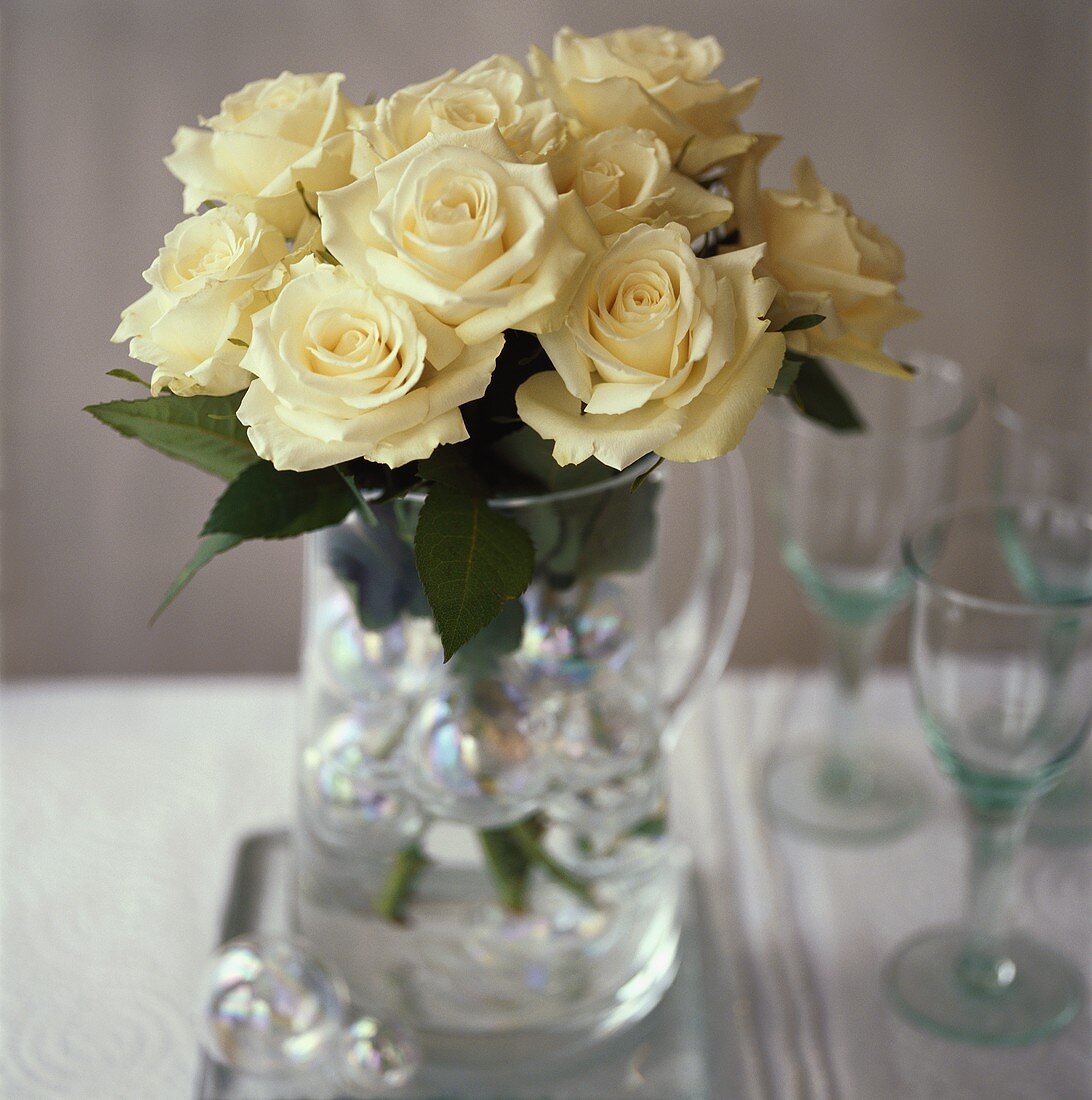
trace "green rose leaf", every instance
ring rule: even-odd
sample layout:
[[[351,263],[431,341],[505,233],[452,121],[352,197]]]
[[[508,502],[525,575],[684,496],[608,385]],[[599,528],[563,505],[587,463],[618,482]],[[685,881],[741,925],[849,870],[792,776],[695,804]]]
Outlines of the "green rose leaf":
[[[779,330],[774,331],[786,332],[799,331],[816,327],[825,321],[825,316],[816,314],[808,314],[799,316],[789,321]]]
[[[237,535],[220,533],[204,538],[199,544],[196,552],[168,589],[162,601],[150,620],[149,625],[153,624],[186,586],[199,570],[215,557],[237,545],[243,540]]]
[[[165,394],[152,398],[106,402],[86,407],[86,411],[123,435],[134,438],[167,455],[229,480],[257,461],[257,456],[246,434],[246,430],[235,415],[243,395],[242,392],[224,397],[199,396],[183,398],[173,394]]]
[[[534,565],[534,549],[528,533],[514,521],[492,510],[483,500],[438,483],[429,492],[417,522],[414,546],[418,572],[448,659],[497,616],[506,601],[519,597],[531,581]]]
[[[150,386],[149,382],[132,371],[124,368],[115,368],[106,372],[107,376],[116,378],[138,384],[147,390]]]
[[[279,471],[269,462],[259,461],[243,470],[217,500],[202,531],[202,535],[231,534],[243,539],[260,538],[266,539],[285,538],[340,522],[355,505],[354,495],[335,469],[330,468],[306,472]]]
[[[774,395],[784,396],[789,394],[798,377],[802,360],[795,358],[785,357],[774,384],[768,392]]]
[[[800,362],[799,371],[788,395],[802,414],[836,431],[845,432],[864,431],[865,423],[847,394],[831,375],[820,360],[808,358]]]

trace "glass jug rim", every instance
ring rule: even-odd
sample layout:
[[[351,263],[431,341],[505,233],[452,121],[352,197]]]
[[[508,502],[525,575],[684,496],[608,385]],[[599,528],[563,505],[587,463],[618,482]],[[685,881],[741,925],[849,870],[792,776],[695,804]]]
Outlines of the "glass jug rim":
[[[488,497],[487,503],[496,508],[512,510],[559,503],[615,489],[624,485],[643,475],[651,475],[662,459],[656,453],[650,453],[610,477],[585,485],[538,494],[528,493]],[[425,502],[425,494],[420,492],[407,492],[403,499],[418,504]],[[376,491],[369,494],[366,490],[362,496],[371,504],[380,493]]]
[[[905,445],[907,441],[932,439],[953,435],[968,423],[978,407],[978,394],[968,368],[954,360],[935,353],[919,351],[911,356],[918,371],[938,376],[954,385],[957,398],[955,407],[919,426],[904,428],[886,428],[880,433],[838,432],[801,414],[790,401],[766,403],[774,418],[787,430],[803,435],[873,448],[889,445]],[[916,378],[904,379],[891,378],[892,382],[913,385]]]
[[[999,511],[1031,507],[1063,513],[1075,519],[1092,533],[1092,511],[1054,498],[1039,496],[1009,496],[979,495],[959,499],[925,515],[902,537],[902,561],[915,584],[957,605],[999,615],[1031,617],[1055,616],[1060,613],[1074,612],[1081,614],[1092,611],[1092,590],[1086,595],[1050,600],[1036,600],[1029,597],[1019,602],[976,594],[937,579],[922,560],[916,545],[939,526],[965,516],[995,515]]]

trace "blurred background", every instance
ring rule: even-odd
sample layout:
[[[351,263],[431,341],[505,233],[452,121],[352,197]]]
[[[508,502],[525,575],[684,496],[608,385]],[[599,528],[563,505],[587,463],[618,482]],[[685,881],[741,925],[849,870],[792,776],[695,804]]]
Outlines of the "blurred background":
[[[1090,304],[1090,65],[1092,22],[1088,0],[750,0],[655,3],[583,0],[365,3],[348,0],[3,0],[0,4],[0,174],[2,285],[0,289],[0,672],[8,677],[292,670],[297,660],[301,543],[247,545],[211,565],[152,630],[144,624],[188,556],[218,487],[213,479],[113,435],[80,410],[90,402],[138,395],[104,372],[129,364],[124,348],[107,343],[121,309],[144,291],[141,273],[181,214],[181,188],[161,164],[177,126],[214,113],[223,95],[283,69],[345,71],[347,95],[359,101],[502,51],[522,58],[531,42],[548,49],[554,31],[565,23],[586,34],[664,19],[695,34],[717,35],[728,57],[719,75],[730,84],[757,73],[765,86],[743,121],[748,129],[784,134],[763,175],[765,185],[785,186],[794,159],[807,152],[824,180],[905,247],[908,269],[905,296],[925,317],[900,335],[896,349],[927,348],[961,361],[983,380],[1010,378],[1025,368],[1024,351],[1058,345],[1088,347]],[[764,476],[749,440],[757,520],[756,576],[735,664],[808,663],[817,657],[813,622],[780,564],[761,502]],[[965,439],[963,478],[968,488],[983,484],[982,416]],[[897,654],[901,632],[897,623],[886,655]]]

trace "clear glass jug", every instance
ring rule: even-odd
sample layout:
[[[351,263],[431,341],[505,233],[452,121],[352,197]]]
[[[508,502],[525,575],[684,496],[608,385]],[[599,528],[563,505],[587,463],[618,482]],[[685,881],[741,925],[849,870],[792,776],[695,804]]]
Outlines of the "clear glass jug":
[[[355,1001],[368,1012],[398,1018],[419,1029],[429,1058],[465,1064],[538,1057],[596,1040],[642,1017],[656,1004],[675,976],[688,854],[667,828],[666,757],[691,707],[723,669],[742,619],[750,582],[751,511],[743,459],[734,454],[712,463],[653,470],[650,460],[605,481],[491,503],[528,529],[536,548],[536,572],[529,590],[446,665],[413,565],[412,538],[420,503],[412,498],[376,505],[377,527],[356,517],[309,537],[302,669],[305,700],[300,750],[297,923],[301,932],[347,978]]]

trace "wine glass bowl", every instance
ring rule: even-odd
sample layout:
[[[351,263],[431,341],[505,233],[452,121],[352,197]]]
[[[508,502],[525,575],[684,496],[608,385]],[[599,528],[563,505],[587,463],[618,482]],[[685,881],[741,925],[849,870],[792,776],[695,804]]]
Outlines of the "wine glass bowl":
[[[952,1039],[1013,1045],[1053,1034],[1074,1018],[1084,997],[1080,973],[1055,951],[1009,929],[1012,864],[1034,803],[1058,781],[1092,727],[1092,513],[1073,506],[1031,498],[989,498],[943,507],[906,539],[904,553],[915,591],[910,655],[915,695],[930,747],[942,770],[956,783],[972,834],[969,911],[964,925],[928,931],[903,947],[889,963],[884,982],[895,1005],[915,1023]],[[1027,584],[1027,575],[1066,578],[1064,586]]]
[[[990,434],[990,478],[995,491],[1000,495],[1016,494],[1052,498],[1092,509],[1092,364],[1086,351],[1075,346],[1042,349],[1024,357],[1019,370],[991,385],[988,402],[992,430]],[[1040,843],[1092,843],[1092,748],[1087,748],[1037,808],[1029,828],[1029,836]],[[1045,599],[1074,589],[1064,561],[1047,577],[1023,569],[1024,583],[1030,587],[1040,585]],[[1019,570],[1026,564],[1014,546],[1013,568]],[[1084,580],[1077,576],[1077,592]]]
[[[902,534],[911,519],[954,494],[958,435],[974,411],[975,397],[960,366],[938,356],[919,355],[912,359],[918,376],[909,382],[831,363],[832,371],[862,417],[863,431],[835,431],[804,417],[788,402],[769,402],[769,503],[784,563],[822,626],[835,697],[827,743],[780,753],[766,768],[766,806],[774,820],[812,837],[842,843],[871,842],[898,835],[915,824],[924,809],[924,796],[916,780],[867,736],[860,715],[860,691],[892,613],[908,599],[912,587],[899,549]]]

